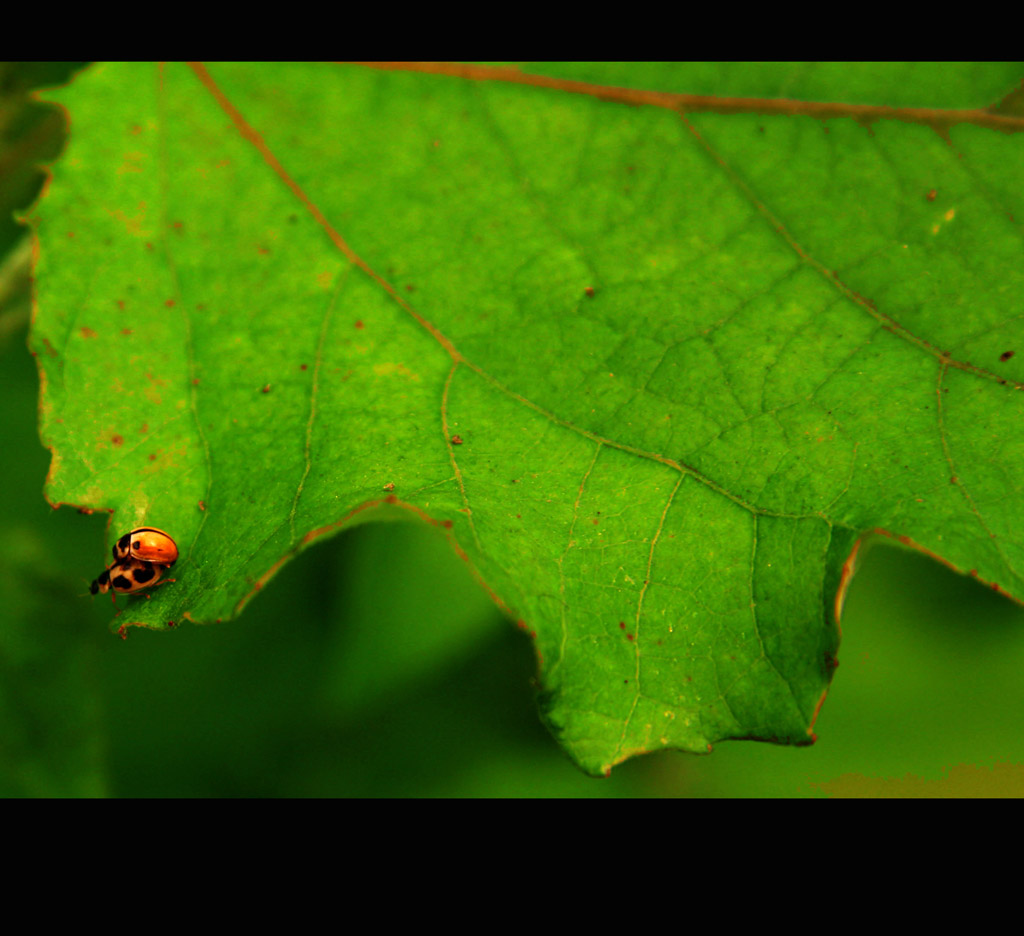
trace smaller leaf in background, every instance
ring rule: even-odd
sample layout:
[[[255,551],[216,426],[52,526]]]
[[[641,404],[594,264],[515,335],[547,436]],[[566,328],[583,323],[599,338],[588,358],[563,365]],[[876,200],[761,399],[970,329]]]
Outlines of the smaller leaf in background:
[[[64,123],[58,107],[41,104],[31,98],[31,91],[43,86],[63,84],[69,80],[73,72],[86,64],[79,62],[0,62],[0,257],[25,233],[14,219],[14,213],[27,207],[38,193],[44,177],[40,164],[54,159],[59,153],[64,140]]]

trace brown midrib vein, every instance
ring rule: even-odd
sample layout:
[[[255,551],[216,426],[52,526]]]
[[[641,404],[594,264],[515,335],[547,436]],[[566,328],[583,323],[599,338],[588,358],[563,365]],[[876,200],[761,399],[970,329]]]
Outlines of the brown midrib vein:
[[[1024,117],[1000,114],[983,108],[963,109],[930,108],[797,100],[793,99],[699,95],[605,85],[526,72],[511,66],[492,66],[446,62],[351,62],[343,63],[381,70],[416,72],[477,81],[495,81],[589,96],[603,101],[641,106],[653,106],[681,112],[731,114],[747,113],[769,116],[807,116],[818,119],[848,118],[866,122],[884,120],[915,123],[942,130],[962,122],[1006,132],[1024,131]]]
[[[445,335],[431,323],[420,315],[395,289],[391,284],[373,270],[350,246],[282,165],[257,131],[247,121],[213,79],[203,64],[198,62],[187,63],[200,81],[231,119],[244,139],[254,146],[271,168],[306,208],[346,258],[375,281],[427,331],[440,343],[455,361],[463,358]]]
[[[592,96],[605,101],[660,107],[678,112],[686,128],[736,188],[803,262],[815,269],[831,286],[878,321],[888,330],[950,366],[1017,389],[1024,389],[1024,385],[1004,378],[984,368],[959,360],[912,332],[843,282],[838,276],[805,251],[782,224],[755,195],[738,173],[714,150],[686,118],[685,113],[712,112],[724,114],[751,113],[784,116],[811,116],[819,119],[845,117],[864,121],[886,119],[922,124],[938,129],[965,122],[1001,130],[1024,130],[1024,117],[1010,117],[979,109],[908,108],[835,102],[810,102],[787,99],[770,99],[692,95],[608,86],[521,72],[518,68],[435,62],[405,63],[356,62],[351,64],[381,70],[410,71],[480,81],[501,81]]]
[[[766,510],[750,503],[726,489],[693,467],[675,459],[612,440],[561,418],[507,387],[462,354],[445,334],[417,311],[394,287],[367,264],[349,245],[312,200],[289,174],[260,135],[248,122],[217,84],[202,63],[188,62],[190,67],[204,86],[230,118],[244,139],[254,146],[275,173],[310,213],[345,257],[373,280],[447,351],[454,364],[463,364],[502,393],[528,407],[552,422],[593,441],[665,465],[670,468],[690,475],[713,490],[752,513],[782,518],[805,519],[808,515]],[[802,258],[827,275],[828,271],[810,257],[785,233],[792,247]],[[922,347],[932,349],[930,345],[904,329],[898,333]],[[704,142],[700,142],[726,171],[736,175]],[[762,205],[760,212],[783,233],[784,229]],[[849,299],[857,296],[836,280],[831,280]],[[946,364],[955,367],[959,364],[943,354]],[[986,374],[970,365],[962,364],[963,368]],[[871,306],[861,298],[861,305],[871,313]],[[751,193],[747,192],[756,207],[760,205]],[[885,317],[895,331],[897,324]],[[873,311],[873,317],[878,319],[881,314]],[[736,184],[743,185],[742,180],[735,178]],[[828,518],[813,514],[830,523]]]
[[[505,386],[477,365],[467,359],[441,331],[418,312],[392,285],[369,266],[349,245],[312,200],[291,177],[258,132],[252,127],[216,83],[202,63],[189,62],[190,66],[197,77],[231,119],[244,139],[254,146],[274,172],[306,208],[346,258],[375,281],[446,350],[455,365],[463,364],[501,392],[537,412],[552,422],[577,433],[591,440],[665,465],[678,471],[688,473],[747,510],[765,512],[728,491],[692,467],[658,453],[650,452],[608,439],[560,418]],[[767,512],[773,516],[790,516],[782,513]]]

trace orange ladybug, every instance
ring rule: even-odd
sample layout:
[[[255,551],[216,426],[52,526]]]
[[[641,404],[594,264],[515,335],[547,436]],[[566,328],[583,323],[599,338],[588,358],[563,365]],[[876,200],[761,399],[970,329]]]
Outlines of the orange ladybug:
[[[178,558],[178,548],[172,537],[167,533],[157,528],[147,527],[139,527],[121,537],[113,547],[113,558],[119,562],[129,558],[166,567],[172,566]]]
[[[150,563],[128,557],[105,569],[90,585],[90,594],[105,593],[112,590],[115,594],[131,594],[157,584],[166,570],[164,566]]]

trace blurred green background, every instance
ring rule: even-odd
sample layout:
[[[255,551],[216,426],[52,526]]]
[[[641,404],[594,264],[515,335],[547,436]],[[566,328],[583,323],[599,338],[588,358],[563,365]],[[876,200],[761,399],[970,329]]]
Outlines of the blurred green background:
[[[534,699],[535,658],[529,637],[500,615],[434,529],[402,522],[369,523],[319,544],[288,565],[238,620],[206,628],[186,623],[169,635],[134,629],[126,642],[110,634],[111,602],[88,596],[88,584],[106,564],[106,516],[50,509],[41,493],[50,460],[36,432],[37,372],[25,344],[30,313],[25,232],[12,218],[32,201],[43,178],[35,166],[58,155],[63,129],[57,112],[29,101],[31,87],[64,82],[78,63],[0,63],[0,722],[0,794],[7,796],[907,796],[1024,795],[1024,609],[936,563],[885,543],[869,547],[847,598],[839,670],[816,726],[818,744],[801,750],[748,742],[722,743],[709,757],[664,753],[628,761],[606,779],[588,779],[571,764],[538,720]]]

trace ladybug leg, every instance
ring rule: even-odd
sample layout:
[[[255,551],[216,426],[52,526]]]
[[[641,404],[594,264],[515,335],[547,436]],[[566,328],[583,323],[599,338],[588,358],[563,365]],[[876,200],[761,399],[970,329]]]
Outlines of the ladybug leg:
[[[153,584],[151,587],[153,589],[167,583],[176,581],[176,579],[161,579]],[[150,594],[146,594],[145,597],[148,601],[153,596]],[[162,566],[162,568],[166,570],[167,568],[166,566]],[[161,568],[161,566],[156,567]]]
[[[162,579],[156,583],[152,586],[153,590],[161,585],[177,581],[174,579]],[[148,600],[152,597],[151,594],[146,594],[146,599]]]

